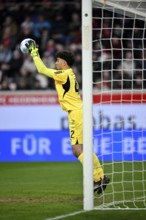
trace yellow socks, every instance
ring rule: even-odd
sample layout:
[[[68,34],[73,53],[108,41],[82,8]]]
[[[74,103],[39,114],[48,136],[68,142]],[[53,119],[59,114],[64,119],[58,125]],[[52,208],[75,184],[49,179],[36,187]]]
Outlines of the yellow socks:
[[[95,155],[97,154],[93,154],[93,169],[94,167],[93,176],[94,182],[98,182],[101,178],[103,178],[104,175],[103,170],[101,167],[101,165],[99,161],[97,156]]]
[[[78,159],[81,163],[83,166],[83,153],[81,153],[78,158]]]
[[[93,157],[93,170],[94,168],[93,172],[93,176],[94,182],[98,182],[102,177],[103,179],[104,174],[103,173],[103,169],[102,169],[99,161],[98,158],[94,152]],[[78,159],[81,163],[83,166],[83,152],[78,158]]]

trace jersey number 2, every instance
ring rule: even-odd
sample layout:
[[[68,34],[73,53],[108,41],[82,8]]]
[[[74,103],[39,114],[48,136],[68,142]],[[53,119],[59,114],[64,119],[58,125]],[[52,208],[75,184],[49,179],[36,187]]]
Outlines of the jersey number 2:
[[[71,138],[74,138],[74,130],[71,130]]]

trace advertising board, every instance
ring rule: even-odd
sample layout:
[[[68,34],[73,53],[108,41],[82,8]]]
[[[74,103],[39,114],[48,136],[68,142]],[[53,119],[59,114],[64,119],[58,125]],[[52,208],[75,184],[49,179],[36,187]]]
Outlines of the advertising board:
[[[73,156],[69,137],[67,113],[63,112],[58,102],[58,98],[56,94],[28,94],[30,95],[24,94],[6,95],[0,95],[0,161],[4,162],[5,161],[76,161],[77,159]],[[139,160],[146,159],[146,101],[145,97],[137,94],[134,98],[129,95],[119,96],[120,95],[106,96],[108,95],[102,96],[102,105],[101,102],[101,97],[97,95],[93,97],[94,102],[93,105],[93,117],[94,139],[93,145],[95,153],[101,158],[107,161],[132,160]]]

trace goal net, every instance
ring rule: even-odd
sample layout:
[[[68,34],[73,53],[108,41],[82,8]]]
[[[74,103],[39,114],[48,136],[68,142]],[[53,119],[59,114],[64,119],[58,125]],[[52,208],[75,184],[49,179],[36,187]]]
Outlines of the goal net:
[[[133,1],[97,0],[93,1],[92,22],[92,35],[93,83],[93,110],[94,142],[94,149],[101,162],[105,174],[110,177],[111,181],[104,193],[101,195],[94,194],[94,207],[101,209],[103,208],[116,209],[146,209],[146,89],[146,14],[146,1]]]

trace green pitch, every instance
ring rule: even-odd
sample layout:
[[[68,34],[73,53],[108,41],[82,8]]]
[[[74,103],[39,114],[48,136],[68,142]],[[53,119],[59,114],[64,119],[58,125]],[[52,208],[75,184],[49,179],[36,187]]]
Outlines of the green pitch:
[[[133,220],[141,219],[142,220],[146,219],[146,211],[130,211],[126,210],[114,211],[104,211],[96,210],[89,212],[82,212],[79,214],[72,216],[65,217],[66,214],[72,213],[83,210],[82,175],[82,167],[79,162],[70,163],[64,163],[0,163],[0,220],[43,220],[50,219],[54,217],[63,215],[64,217],[61,219],[72,220],[74,219],[79,220],[85,219],[92,220],[98,219],[101,220],[105,219],[126,220],[131,218]],[[107,196],[106,200],[110,201],[111,197],[110,193],[112,190],[111,186],[108,186],[107,191]],[[98,205],[102,199],[102,197],[96,199],[95,203]],[[118,173],[114,181],[119,181],[121,177]],[[115,190],[120,190],[121,185],[115,185]],[[120,171],[122,165],[119,164],[116,169]],[[105,165],[106,172],[112,172],[106,167]],[[136,165],[138,170],[142,168],[138,165]],[[139,172],[136,172],[137,178],[139,178]],[[130,169],[130,165],[127,165],[127,169]],[[128,176],[124,178],[128,178]]]

